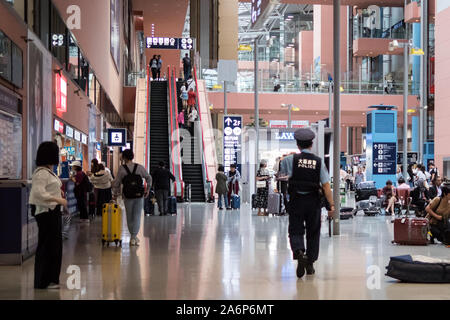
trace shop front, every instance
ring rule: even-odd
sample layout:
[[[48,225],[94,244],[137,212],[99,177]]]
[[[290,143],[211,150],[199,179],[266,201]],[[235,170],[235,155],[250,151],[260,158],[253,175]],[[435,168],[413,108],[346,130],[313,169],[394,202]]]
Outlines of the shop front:
[[[54,117],[53,137],[60,149],[60,164],[57,170],[57,174],[64,179],[69,178],[69,164],[73,161],[77,160],[83,162],[83,170],[89,170],[89,161],[87,161],[88,157],[88,136],[84,133],[71,126],[60,119]]]

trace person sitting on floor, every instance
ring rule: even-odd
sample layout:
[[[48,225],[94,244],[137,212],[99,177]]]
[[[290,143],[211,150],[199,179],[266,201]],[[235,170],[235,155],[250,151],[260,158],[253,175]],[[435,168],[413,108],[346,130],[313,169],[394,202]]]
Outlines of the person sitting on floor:
[[[440,197],[437,197],[426,207],[427,217],[430,221],[430,229],[431,237],[430,242],[434,244],[434,238],[441,242],[447,245],[450,244],[450,228],[449,224],[450,214],[450,185],[445,185],[440,188],[442,193]]]

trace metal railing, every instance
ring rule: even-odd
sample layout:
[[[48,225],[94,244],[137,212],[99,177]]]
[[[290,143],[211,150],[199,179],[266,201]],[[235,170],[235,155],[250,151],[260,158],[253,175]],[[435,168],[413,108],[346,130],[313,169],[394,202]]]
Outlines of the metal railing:
[[[316,94],[329,94],[329,82],[321,81],[299,80],[282,80],[275,82],[270,79],[259,80],[259,92],[268,93],[293,93]],[[341,81],[341,92],[344,94],[363,94],[398,95],[403,94],[403,83],[394,81],[382,81],[378,82],[366,81]],[[237,83],[236,92],[246,93],[247,92],[254,92],[254,81],[252,77],[247,79],[239,79]],[[215,86],[219,83],[209,80],[207,84],[208,91],[215,92],[222,92],[223,88]],[[413,94],[412,86],[413,82],[410,80],[408,88],[409,94]],[[276,84],[279,84],[279,89],[275,90]]]

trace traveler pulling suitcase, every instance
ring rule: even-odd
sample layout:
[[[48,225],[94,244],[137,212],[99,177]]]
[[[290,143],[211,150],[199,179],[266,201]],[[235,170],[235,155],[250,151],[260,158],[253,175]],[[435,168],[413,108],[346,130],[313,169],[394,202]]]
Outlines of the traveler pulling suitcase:
[[[177,214],[177,200],[175,196],[171,196],[169,197],[168,198],[168,213],[171,214]]]
[[[111,202],[103,205],[102,212],[102,244],[109,246],[109,242],[115,242],[116,246],[122,246],[122,212],[121,208],[116,202]]]
[[[425,218],[408,218],[404,217],[395,219],[394,224],[394,240],[391,242],[403,245],[428,245],[429,220]]]

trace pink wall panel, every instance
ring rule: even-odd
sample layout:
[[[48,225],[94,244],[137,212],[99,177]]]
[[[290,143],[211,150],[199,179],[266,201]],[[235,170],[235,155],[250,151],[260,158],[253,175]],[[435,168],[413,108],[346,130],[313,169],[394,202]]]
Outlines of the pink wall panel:
[[[450,93],[448,89],[448,83],[450,83],[450,34],[448,31],[450,28],[450,7],[437,14],[436,19],[436,68],[435,81],[436,85],[435,104],[435,152],[438,168],[442,170],[443,168],[443,157],[450,157],[450,149],[449,145],[450,137],[450,129],[449,125],[450,121]]]
[[[68,6],[75,4],[79,6],[81,10],[81,30],[73,29],[72,31],[75,37],[95,72],[100,82],[106,91],[117,111],[122,115],[122,90],[119,89],[123,86],[122,73],[124,62],[122,56],[120,70],[117,70],[110,51],[110,0],[77,0],[74,4],[74,0],[53,0],[54,3],[65,21],[68,17],[66,11]],[[123,39],[123,13],[121,16],[121,38],[120,42],[122,45]],[[122,1],[121,2],[121,8],[123,8]]]
[[[299,34],[299,60],[300,74],[309,73],[314,60],[313,55],[313,45],[314,31],[301,31]]]

